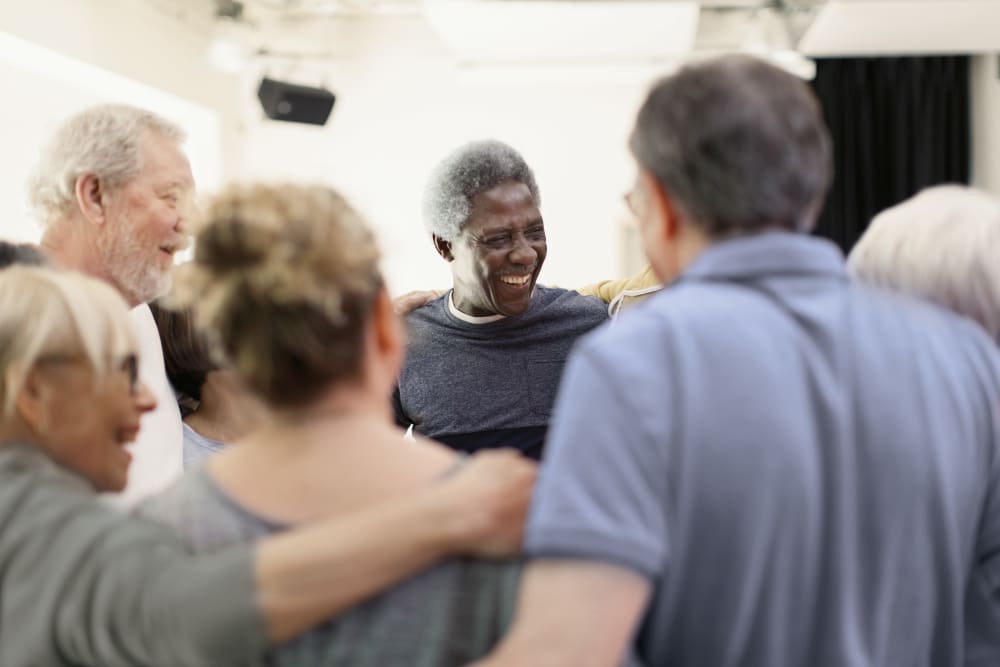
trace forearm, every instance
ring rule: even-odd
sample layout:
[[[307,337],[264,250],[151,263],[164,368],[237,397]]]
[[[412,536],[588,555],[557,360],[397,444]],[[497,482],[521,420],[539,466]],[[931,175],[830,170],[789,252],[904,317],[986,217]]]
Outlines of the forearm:
[[[264,616],[269,640],[276,642],[284,641],[349,608],[462,547],[463,527],[454,516],[455,512],[433,489],[403,501],[396,501],[352,515],[331,520],[265,540],[258,547],[255,574],[259,606]]]
[[[473,667],[518,667],[522,665],[545,665],[549,667],[604,667],[621,664],[649,594],[650,585],[647,580],[631,571],[593,561],[557,559],[532,561],[522,577],[517,609],[512,627],[503,641],[489,658]]]
[[[608,303],[612,301],[619,295],[627,291],[648,289],[661,283],[652,271],[651,267],[647,266],[637,274],[624,279],[601,281],[581,288],[577,291],[584,296],[594,296]]]

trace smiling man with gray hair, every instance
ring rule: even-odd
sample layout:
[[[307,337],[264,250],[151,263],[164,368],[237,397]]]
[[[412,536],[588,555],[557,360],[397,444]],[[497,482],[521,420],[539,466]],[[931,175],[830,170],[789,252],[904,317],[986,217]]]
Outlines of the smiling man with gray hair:
[[[41,247],[57,265],[98,277],[115,287],[133,308],[132,317],[142,343],[140,375],[156,396],[158,408],[144,417],[140,435],[130,450],[134,459],[125,492],[113,500],[126,506],[163,488],[182,473],[182,430],[179,412],[166,376],[156,327],[146,303],[170,290],[175,253],[188,245],[184,226],[195,187],[190,165],[180,146],[186,137],[180,127],[149,111],[125,105],[99,105],[72,116],[58,130],[43,154],[30,183],[30,200],[44,229]]]
[[[639,173],[630,199],[653,270],[668,286],[616,323],[580,340],[567,365],[526,535],[527,566],[512,630],[487,665],[609,666],[637,656],[645,665],[710,665],[714,667],[862,667],[1000,664],[998,649],[976,638],[1000,635],[1000,364],[995,344],[975,325],[933,306],[850,281],[837,247],[809,235],[831,179],[831,145],[818,103],[805,83],[760,60],[735,56],[689,65],[654,86],[640,109],[630,143]]]
[[[535,285],[548,251],[538,189],[533,172],[518,152],[500,141],[488,140],[463,145],[444,159],[431,176],[425,194],[424,219],[436,251],[452,268],[453,288],[443,296],[408,314],[409,343],[394,399],[397,422],[404,427],[412,424],[417,432],[464,452],[503,446],[515,447],[532,458],[540,457],[559,377],[570,348],[577,338],[607,319],[604,303],[571,291]]]

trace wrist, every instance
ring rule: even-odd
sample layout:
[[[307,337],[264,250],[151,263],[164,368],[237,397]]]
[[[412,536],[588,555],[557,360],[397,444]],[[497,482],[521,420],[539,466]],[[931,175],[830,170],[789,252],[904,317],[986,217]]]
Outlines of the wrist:
[[[422,520],[431,528],[430,545],[440,557],[470,552],[481,536],[470,508],[457,501],[447,486],[436,486],[426,492],[422,509]]]

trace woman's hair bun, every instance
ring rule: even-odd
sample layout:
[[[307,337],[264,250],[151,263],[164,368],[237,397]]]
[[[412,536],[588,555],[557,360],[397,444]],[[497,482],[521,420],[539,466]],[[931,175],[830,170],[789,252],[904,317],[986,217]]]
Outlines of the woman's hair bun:
[[[206,218],[211,224],[204,225],[196,235],[194,260],[206,270],[222,272],[249,270],[267,262],[270,253],[274,252],[280,235],[279,223],[269,224],[267,220],[261,220],[261,209],[249,215],[242,209],[246,201],[237,197],[214,200]]]
[[[314,396],[331,382],[358,372],[362,337],[375,300],[382,289],[378,250],[373,233],[363,219],[338,192],[322,186],[256,184],[231,186],[216,196],[206,208],[202,224],[196,232],[194,260],[179,269],[172,299],[174,306],[192,306],[197,326],[207,333],[246,384],[273,405],[293,404]]]

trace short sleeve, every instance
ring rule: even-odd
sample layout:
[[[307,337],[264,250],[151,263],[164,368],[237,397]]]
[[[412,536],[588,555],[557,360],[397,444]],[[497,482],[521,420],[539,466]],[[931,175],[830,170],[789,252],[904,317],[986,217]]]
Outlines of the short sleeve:
[[[666,524],[667,473],[661,440],[644,431],[635,404],[630,401],[630,394],[643,388],[626,386],[629,377],[620,366],[598,356],[599,347],[582,346],[570,357],[559,391],[545,459],[533,503],[526,535],[526,551],[531,557],[578,558],[603,561],[630,569],[652,579],[660,576],[668,551]],[[658,398],[668,405],[668,396]]]

